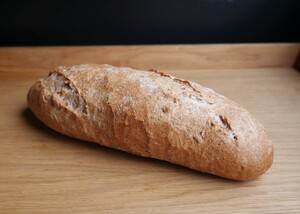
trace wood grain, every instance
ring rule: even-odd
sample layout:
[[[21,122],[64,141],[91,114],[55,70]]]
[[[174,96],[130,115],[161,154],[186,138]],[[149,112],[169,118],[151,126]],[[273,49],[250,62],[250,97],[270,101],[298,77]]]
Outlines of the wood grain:
[[[43,71],[52,69],[58,65],[72,65],[80,63],[85,63],[110,64],[116,66],[124,66],[133,67],[139,69],[218,69],[251,68],[274,67],[292,67],[300,48],[300,44],[295,43],[293,44],[264,44],[208,45],[167,45],[145,46],[99,46],[77,47],[48,47],[0,48],[0,72],[5,70],[14,71]]]
[[[200,69],[171,70],[163,69],[167,73],[194,81],[211,88],[241,104],[256,116],[268,129],[275,148],[275,158],[273,166],[265,175],[251,182],[236,182],[201,173],[161,161],[143,158],[100,146],[96,144],[80,141],[63,136],[49,129],[36,119],[26,106],[26,95],[29,88],[37,79],[48,74],[46,69],[56,63],[46,59],[52,49],[39,52],[35,49],[25,48],[27,52],[32,52],[30,58],[35,60],[29,62],[19,61],[5,63],[2,58],[4,54],[2,49],[0,80],[0,213],[208,213],[300,213],[300,207],[300,86],[300,73],[290,68]],[[27,54],[22,52],[23,48],[14,48],[7,53],[12,59]],[[69,61],[77,64],[81,63],[80,58]],[[64,48],[65,58],[70,51]],[[121,61],[118,55],[111,57]]]

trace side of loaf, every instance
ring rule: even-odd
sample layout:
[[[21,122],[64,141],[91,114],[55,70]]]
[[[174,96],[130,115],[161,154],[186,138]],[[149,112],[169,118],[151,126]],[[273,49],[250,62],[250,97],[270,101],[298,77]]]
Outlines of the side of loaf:
[[[123,67],[115,67],[108,65],[79,65],[67,67],[58,67],[45,78],[38,81],[31,88],[27,97],[28,105],[37,118],[51,128],[65,135],[87,141],[93,142],[141,156],[155,158],[184,166],[200,171],[236,180],[251,180],[262,174],[272,165],[273,157],[273,147],[263,126],[247,111],[234,102],[216,93],[212,90],[191,82],[156,71],[141,71]]]

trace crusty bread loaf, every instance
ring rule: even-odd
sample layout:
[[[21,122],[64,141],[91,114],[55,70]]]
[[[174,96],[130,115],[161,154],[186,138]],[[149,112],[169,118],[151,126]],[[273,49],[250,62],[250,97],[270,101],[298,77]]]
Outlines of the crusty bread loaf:
[[[234,102],[216,93],[212,90],[191,82],[168,75],[154,70],[142,71],[124,67],[115,67],[108,65],[79,65],[67,67],[58,67],[45,78],[38,81],[31,88],[28,94],[28,105],[35,115],[48,126],[62,134],[114,148],[138,155],[159,159],[223,177],[238,180],[251,180],[262,174],[271,166],[273,159],[273,146],[269,140],[264,128],[251,114]]]

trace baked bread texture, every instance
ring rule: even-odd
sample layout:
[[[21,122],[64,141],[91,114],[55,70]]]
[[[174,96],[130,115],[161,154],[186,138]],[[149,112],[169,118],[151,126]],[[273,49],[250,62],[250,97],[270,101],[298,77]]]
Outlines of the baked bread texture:
[[[269,139],[263,126],[246,110],[234,102],[210,89],[189,81],[177,78],[154,70],[142,71],[124,67],[115,67],[108,65],[100,65],[87,64],[67,67],[58,67],[46,77],[36,82],[29,90],[27,99],[28,105],[37,118],[51,128],[65,135],[83,140],[92,142],[138,155],[167,161],[200,171],[235,180],[251,180],[261,175],[272,165],[273,157],[273,146]]]

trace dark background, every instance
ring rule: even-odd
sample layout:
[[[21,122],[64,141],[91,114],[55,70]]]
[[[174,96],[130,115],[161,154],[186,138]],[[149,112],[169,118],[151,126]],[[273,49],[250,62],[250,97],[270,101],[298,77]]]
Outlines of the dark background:
[[[164,0],[92,1],[77,0],[71,1],[54,1],[30,0],[26,1],[0,0],[0,46],[30,45],[93,45],[116,44],[165,44],[188,43],[247,43],[270,42],[300,42],[300,1],[294,0]]]

